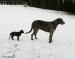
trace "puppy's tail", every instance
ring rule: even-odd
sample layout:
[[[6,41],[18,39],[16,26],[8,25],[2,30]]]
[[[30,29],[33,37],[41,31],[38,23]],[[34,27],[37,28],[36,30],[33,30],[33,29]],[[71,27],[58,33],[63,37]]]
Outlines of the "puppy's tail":
[[[32,26],[30,31],[25,33],[26,34],[30,33],[32,30]]]
[[[10,35],[8,39],[9,41],[10,37]]]

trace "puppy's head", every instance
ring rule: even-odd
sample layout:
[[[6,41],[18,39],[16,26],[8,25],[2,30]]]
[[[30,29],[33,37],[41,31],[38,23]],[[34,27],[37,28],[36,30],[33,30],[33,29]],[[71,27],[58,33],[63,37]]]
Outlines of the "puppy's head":
[[[20,33],[24,33],[24,31],[22,30],[20,30]]]
[[[62,18],[58,18],[57,21],[57,22],[62,25],[65,24],[65,23]]]

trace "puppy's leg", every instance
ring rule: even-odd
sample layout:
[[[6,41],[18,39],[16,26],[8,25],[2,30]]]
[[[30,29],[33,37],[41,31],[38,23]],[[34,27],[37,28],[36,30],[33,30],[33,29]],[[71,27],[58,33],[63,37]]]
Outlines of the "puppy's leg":
[[[19,35],[17,38],[18,42],[19,40]]]
[[[13,37],[15,36],[11,36],[11,39],[14,40]]]

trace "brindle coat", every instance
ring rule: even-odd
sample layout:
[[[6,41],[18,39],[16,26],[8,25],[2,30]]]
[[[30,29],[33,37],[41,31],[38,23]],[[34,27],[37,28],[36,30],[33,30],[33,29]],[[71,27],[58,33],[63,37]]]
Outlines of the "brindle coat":
[[[39,29],[43,30],[43,31],[51,33],[50,34],[49,39],[49,43],[53,42],[52,39],[53,34],[59,24],[64,25],[62,24],[66,24],[65,23],[62,18],[57,18],[56,20],[49,22],[44,21],[40,20],[35,20],[32,24],[31,30],[28,32],[24,34],[30,33],[33,29],[33,33],[31,35],[31,40],[33,40],[33,34],[35,37],[35,39],[37,39],[36,35]]]
[[[16,36],[17,36],[17,40],[19,41],[19,38],[22,33],[25,33],[23,32],[25,31],[21,30],[18,32],[11,32],[9,38],[10,40],[10,36],[12,40],[14,40],[13,37]]]

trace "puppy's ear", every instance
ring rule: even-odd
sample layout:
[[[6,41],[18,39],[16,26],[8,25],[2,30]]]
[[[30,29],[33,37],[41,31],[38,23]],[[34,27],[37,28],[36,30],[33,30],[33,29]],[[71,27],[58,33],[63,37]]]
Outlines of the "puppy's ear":
[[[20,31],[22,31],[21,29]]]
[[[21,29],[20,32],[24,33],[23,29],[22,31]]]

